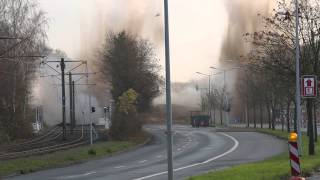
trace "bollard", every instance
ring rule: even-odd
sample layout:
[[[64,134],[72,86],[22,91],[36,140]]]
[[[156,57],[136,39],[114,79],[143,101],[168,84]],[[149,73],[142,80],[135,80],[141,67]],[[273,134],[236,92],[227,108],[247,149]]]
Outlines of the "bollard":
[[[295,133],[290,133],[288,140],[289,148],[290,160],[291,172],[292,178],[291,176],[290,180],[297,180],[304,179],[299,177],[301,174],[301,170],[299,156],[298,146],[297,139],[297,134]]]

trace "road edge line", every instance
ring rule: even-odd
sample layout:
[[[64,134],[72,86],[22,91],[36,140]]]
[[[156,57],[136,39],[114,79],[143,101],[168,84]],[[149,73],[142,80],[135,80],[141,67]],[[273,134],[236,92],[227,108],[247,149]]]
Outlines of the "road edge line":
[[[234,145],[226,152],[217,156],[211,158],[203,162],[199,163],[197,163],[193,164],[178,168],[174,169],[174,173],[175,172],[185,169],[201,165],[207,164],[211,162],[229,154],[236,150],[239,145],[239,143],[237,139],[232,136],[225,133],[220,132],[218,133],[226,137],[227,137],[233,141],[234,143]],[[158,176],[160,175],[167,174],[167,171],[162,171],[164,172],[161,172],[153,174],[138,178],[132,179],[135,180],[143,180]]]
[[[229,154],[236,150],[239,145],[239,143],[236,138],[235,138],[232,136],[225,133],[219,132],[219,134],[221,134],[231,139],[232,141],[233,139],[234,145],[234,146],[226,152],[220,155],[219,155],[207,160],[207,161],[202,162],[201,164],[205,164],[209,163],[213,161]]]

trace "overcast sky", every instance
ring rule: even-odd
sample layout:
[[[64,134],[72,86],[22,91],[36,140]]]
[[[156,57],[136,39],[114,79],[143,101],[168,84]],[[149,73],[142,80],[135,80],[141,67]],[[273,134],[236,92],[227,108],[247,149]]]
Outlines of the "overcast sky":
[[[159,39],[155,38],[155,31],[159,31],[157,24],[162,22],[163,15],[162,4],[163,0],[39,0],[41,7],[47,14],[50,20],[49,27],[49,44],[52,48],[64,50],[71,58],[81,58],[81,52],[84,46],[90,45],[87,41],[94,41],[94,39],[102,39],[101,33],[104,34],[106,30],[119,30],[122,28],[126,28],[127,24],[136,23],[144,17],[144,22],[135,28],[136,33],[145,38],[151,39],[155,43],[157,51],[157,55],[163,65],[163,43],[158,43]],[[223,0],[170,0],[170,20],[171,42],[172,77],[173,81],[185,82],[197,78],[196,71],[200,71],[206,73],[210,71],[209,67],[217,63],[224,34],[227,27],[227,14],[224,5]],[[160,12],[161,17],[154,17]]]

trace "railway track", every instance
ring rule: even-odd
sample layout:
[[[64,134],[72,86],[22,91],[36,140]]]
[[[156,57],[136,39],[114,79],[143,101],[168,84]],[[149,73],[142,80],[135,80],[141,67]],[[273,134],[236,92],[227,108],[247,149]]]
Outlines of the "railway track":
[[[51,144],[56,144],[59,140],[62,134],[61,129],[60,131],[58,126],[57,128],[52,129],[52,130],[40,137],[29,141],[18,144],[13,145],[5,147],[3,149],[4,152],[16,152],[26,150],[30,150],[34,148],[37,148],[47,146]]]
[[[83,145],[89,143],[88,134],[89,133],[84,133],[77,132],[73,134],[68,136],[68,141],[63,141],[62,138],[62,133],[61,128],[57,126],[49,131],[45,134],[37,138],[21,143],[8,146],[5,147],[5,151],[1,153],[0,154],[0,160],[6,160],[19,158],[26,157],[34,155],[49,153],[53,152],[72,148]]]
[[[46,133],[38,137],[34,138],[30,140],[19,143],[14,144],[10,145],[6,145],[1,147],[1,150],[13,149],[13,148],[25,145],[38,143],[39,142],[46,141],[48,137],[49,137],[54,134],[58,131],[59,131],[60,127],[59,126],[55,126]]]
[[[36,148],[29,150],[22,151],[10,153],[2,154],[0,156],[0,160],[5,160],[14,159],[18,158],[25,157],[38,154],[43,154],[67,149],[75,147],[86,144],[89,142],[88,139],[83,136],[82,136],[77,139],[70,142],[62,143],[54,145],[46,146],[47,147]]]

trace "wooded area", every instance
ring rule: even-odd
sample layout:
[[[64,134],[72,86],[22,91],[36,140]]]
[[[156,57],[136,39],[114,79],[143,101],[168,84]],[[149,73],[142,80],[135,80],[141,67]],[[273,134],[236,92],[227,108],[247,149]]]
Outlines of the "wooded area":
[[[0,142],[5,142],[19,138],[28,138],[32,133],[31,121],[34,121],[33,107],[30,106],[32,82],[34,79],[35,68],[38,64],[37,63],[38,56],[42,56],[46,50],[46,39],[47,19],[42,11],[38,7],[36,1],[28,0],[1,0],[0,3],[0,73],[0,86],[2,87],[0,90]]]

